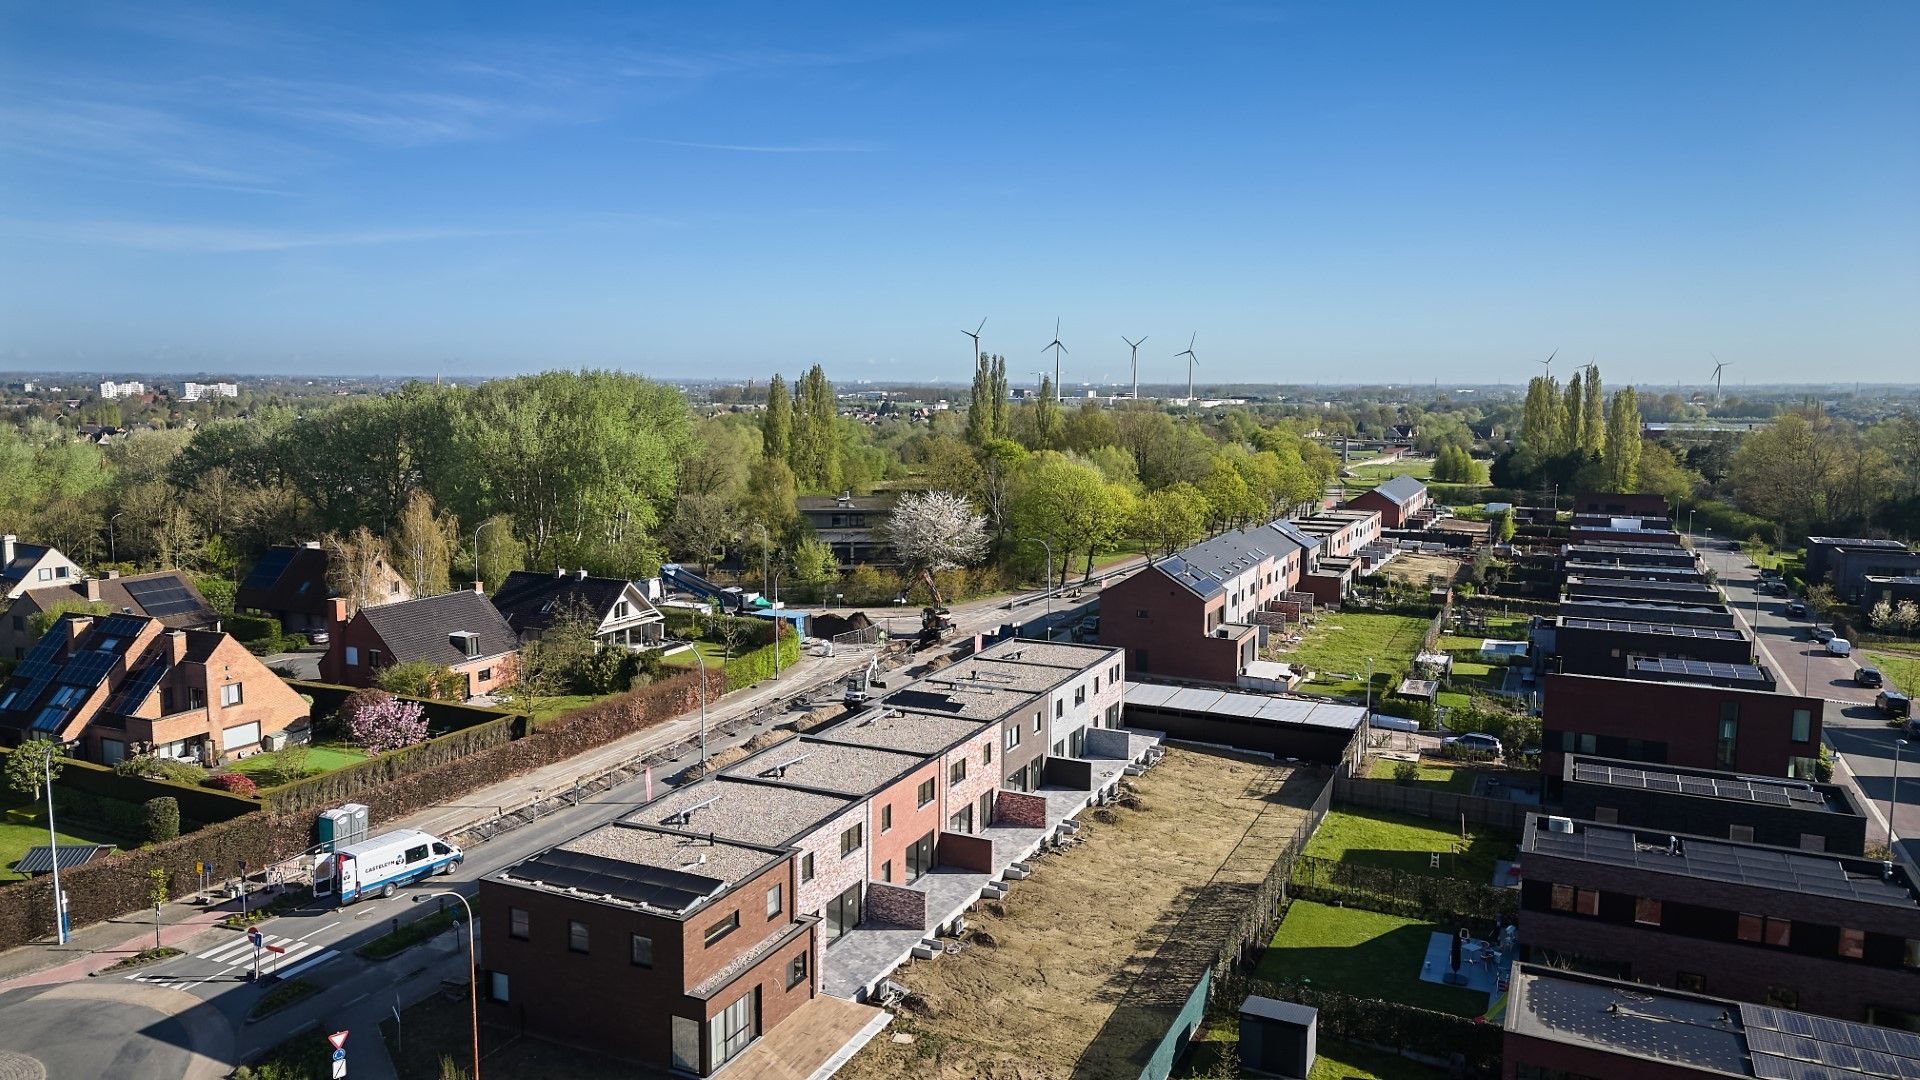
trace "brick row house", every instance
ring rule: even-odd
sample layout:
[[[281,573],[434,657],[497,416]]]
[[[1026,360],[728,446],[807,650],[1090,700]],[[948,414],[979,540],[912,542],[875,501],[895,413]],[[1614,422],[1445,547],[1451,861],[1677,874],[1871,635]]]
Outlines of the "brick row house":
[[[235,592],[234,606],[237,611],[275,618],[285,634],[308,634],[329,629],[332,616],[331,601],[340,595],[330,582],[330,555],[319,542],[310,542],[299,545],[280,545],[269,549],[251,568]],[[360,591],[363,607],[412,600],[414,594],[403,577],[383,559],[375,559],[371,566],[372,580]]]
[[[1426,486],[1410,475],[1400,474],[1387,480],[1370,490],[1346,501],[1344,509],[1378,512],[1382,529],[1398,529],[1409,527],[1422,512],[1432,505],[1432,498]]]
[[[1146,568],[1104,589],[1101,603],[1100,644],[1125,650],[1129,669],[1141,675],[1233,684],[1256,659],[1262,631],[1254,616],[1300,586],[1303,576],[1316,568],[1318,542],[1277,524],[1227,532],[1150,563]]]
[[[271,738],[310,716],[307,702],[227,633],[169,628],[156,618],[121,614],[101,617],[72,613],[62,615],[18,665],[0,691],[0,734],[12,745],[30,739],[49,739],[75,746],[80,758],[107,765],[134,754],[149,753],[213,766],[260,751]]]

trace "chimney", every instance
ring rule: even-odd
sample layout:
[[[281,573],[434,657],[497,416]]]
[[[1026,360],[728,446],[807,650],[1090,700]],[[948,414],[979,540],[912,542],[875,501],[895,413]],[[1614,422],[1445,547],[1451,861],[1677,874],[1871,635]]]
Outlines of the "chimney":
[[[11,564],[14,559],[17,540],[17,536],[13,534],[0,535],[0,567]]]
[[[330,635],[337,635],[342,627],[348,620],[348,607],[346,599],[341,597],[329,598],[327,619]]]
[[[78,643],[88,632],[95,620],[91,615],[73,613],[66,616],[67,630],[67,644],[70,651],[76,647]]]
[[[319,550],[323,547],[320,541],[308,541],[303,544],[303,547],[312,550]]]
[[[477,579],[472,584],[473,593],[485,595],[484,582]]]
[[[101,598],[100,581],[94,578],[88,578],[83,583],[85,599],[89,602],[99,602]]]
[[[182,630],[170,630],[167,635],[167,648],[171,666],[177,666],[184,662],[187,652],[187,633]]]
[[[117,579],[121,576],[119,569],[109,569],[106,573],[106,578],[110,580]]]

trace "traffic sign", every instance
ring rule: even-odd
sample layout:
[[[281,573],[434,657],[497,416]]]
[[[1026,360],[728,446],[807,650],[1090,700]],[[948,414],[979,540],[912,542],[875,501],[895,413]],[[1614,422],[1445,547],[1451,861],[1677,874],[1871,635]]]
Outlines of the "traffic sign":
[[[342,1030],[331,1034],[327,1037],[330,1044],[336,1051],[342,1049],[349,1036],[349,1030]]]
[[[335,1049],[332,1053],[331,1061],[345,1061],[345,1054],[344,1049]]]
[[[263,943],[263,938],[261,933],[257,928],[249,929],[247,935],[248,941],[253,947],[257,949],[261,947]]]
[[[345,1058],[338,1058],[332,1061],[332,1069],[331,1074],[332,1080],[345,1080],[347,1074]]]

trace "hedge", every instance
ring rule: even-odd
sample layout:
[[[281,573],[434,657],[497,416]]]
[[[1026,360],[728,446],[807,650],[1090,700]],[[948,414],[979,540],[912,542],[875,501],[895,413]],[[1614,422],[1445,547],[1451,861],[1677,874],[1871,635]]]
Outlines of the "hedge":
[[[1501,1059],[1504,1030],[1500,1025],[1380,999],[1358,997],[1313,986],[1304,982],[1279,983],[1234,974],[1216,984],[1215,999],[1238,1003],[1251,994],[1316,1008],[1321,1037],[1389,1047],[1445,1062],[1458,1052],[1470,1067],[1496,1070]]]
[[[267,792],[266,798],[281,812],[317,811],[350,802],[364,802],[363,794],[411,773],[470,757],[511,741],[525,729],[525,717],[484,710],[495,715],[484,723],[447,732],[417,745],[379,755],[343,768],[293,782]]]
[[[243,644],[269,638],[278,638],[281,634],[281,626],[278,620],[270,617],[239,613],[222,615],[222,628]]]
[[[519,715],[513,711],[439,700],[406,697],[400,699],[417,702],[425,708],[431,735],[441,735]],[[315,681],[289,679],[284,681],[297,692],[313,698],[313,714],[316,719],[332,716],[349,695],[361,688]]]
[[[1291,890],[1293,897],[1431,921],[1472,920],[1486,937],[1494,924],[1517,920],[1518,892],[1452,878],[1303,855],[1295,860]]]
[[[387,768],[405,770],[354,792],[355,799],[369,806],[372,822],[382,823],[595,748],[694,710],[699,700],[698,674],[689,671],[559,717],[540,731],[464,754],[451,748],[463,734],[478,738],[481,729],[471,729],[439,742],[438,764],[422,765],[428,756],[417,753]],[[240,816],[167,842],[117,854],[62,873],[74,925],[85,925],[148,908],[148,870],[164,869],[174,896],[197,887],[194,862],[205,861],[218,877],[236,874],[238,861],[245,858],[253,869],[308,851],[314,844],[315,809],[330,803],[317,802],[296,810],[279,808]],[[51,881],[43,878],[0,886],[0,950],[52,934]],[[718,698],[722,684],[719,671],[708,675],[708,693]],[[168,789],[182,789],[212,798],[231,798],[210,791],[169,784]],[[410,754],[405,750],[373,761]]]
[[[774,646],[771,644],[725,661],[725,689],[729,692],[750,686],[775,676]],[[780,670],[789,670],[801,659],[801,638],[797,633],[788,632],[783,634],[780,644]]]
[[[184,819],[205,824],[225,821],[260,809],[257,802],[218,791],[162,779],[121,775],[112,768],[69,758],[64,763],[55,787],[137,806],[155,798],[170,797],[177,801]],[[11,751],[0,749],[0,767],[4,767],[5,755]]]

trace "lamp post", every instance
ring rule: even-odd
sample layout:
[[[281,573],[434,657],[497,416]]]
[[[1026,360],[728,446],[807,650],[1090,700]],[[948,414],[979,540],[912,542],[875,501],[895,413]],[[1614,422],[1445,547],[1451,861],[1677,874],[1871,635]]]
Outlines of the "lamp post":
[[[706,718],[707,702],[707,676],[703,658],[699,649],[699,644],[696,640],[692,645],[694,655],[699,671],[699,720],[700,762],[704,771],[707,760]]]
[[[114,524],[120,516],[125,516],[126,510],[110,515],[109,525],[110,563],[117,564],[117,539]]]
[[[475,922],[472,910],[465,897],[458,892],[448,891],[437,891],[413,896],[413,903],[417,904],[435,897],[452,897],[459,901],[466,913],[468,926],[469,981],[472,1032],[472,1080],[480,1080],[480,1050],[477,1005],[478,999],[477,969],[475,935]]]
[[[1367,671],[1365,691],[1365,715],[1366,721],[1370,727],[1371,717],[1371,695],[1374,659],[1370,656],[1366,658]]]
[[[1898,803],[1901,748],[1907,745],[1907,740],[1903,738],[1895,738],[1894,766],[1889,800],[1888,821],[1888,838],[1889,858],[1893,857],[1894,844],[1896,839],[1894,819]]]
[[[1688,512],[1688,527],[1687,531],[1689,536],[1693,535],[1692,523],[1695,510],[1691,509]]]
[[[478,582],[483,581],[481,571],[481,560],[480,535],[484,529],[497,523],[495,519],[489,519],[478,524],[474,531],[475,541],[474,545],[475,565],[474,579]]]
[[[762,594],[764,599],[768,594],[768,568],[770,549],[770,539],[768,531],[763,524],[756,522],[755,527],[761,535],[763,550]]]
[[[1038,538],[1016,538],[1016,542],[1032,542],[1040,544],[1046,553],[1045,578],[1043,585],[1043,596],[1045,603],[1045,611],[1044,620],[1047,624],[1046,638],[1050,641],[1051,633],[1050,618],[1051,612],[1052,578],[1051,574],[1052,564],[1051,545],[1047,540]]]
[[[55,746],[50,743],[43,759],[44,778],[47,800],[47,810],[52,873],[52,888],[54,900],[58,944],[66,945],[69,939],[66,915],[66,901],[60,882],[56,828],[52,787],[53,780],[51,769]]]
[[[781,640],[782,631],[785,621],[777,608],[771,609],[772,615],[774,670],[773,678],[777,682],[780,676]],[[777,575],[773,579],[777,590]]]

